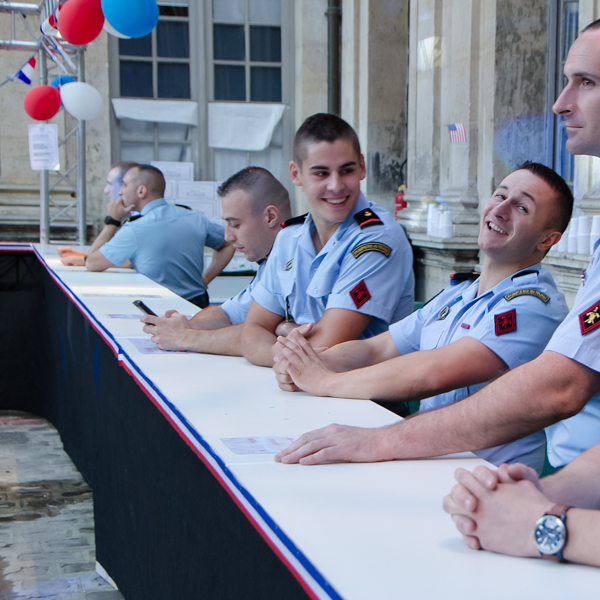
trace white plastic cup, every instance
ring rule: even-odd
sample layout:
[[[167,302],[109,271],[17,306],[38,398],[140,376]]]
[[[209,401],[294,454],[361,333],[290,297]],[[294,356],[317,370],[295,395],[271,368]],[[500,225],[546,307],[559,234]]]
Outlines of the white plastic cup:
[[[449,239],[453,237],[453,231],[452,214],[450,210],[443,210],[441,217],[441,237],[445,239]]]
[[[572,218],[570,222],[569,230],[569,234],[567,239],[568,243],[568,253],[577,253],[578,245],[578,218]]]
[[[432,203],[428,205],[427,220],[427,235],[433,237],[434,219],[434,212],[436,208],[436,205]]]

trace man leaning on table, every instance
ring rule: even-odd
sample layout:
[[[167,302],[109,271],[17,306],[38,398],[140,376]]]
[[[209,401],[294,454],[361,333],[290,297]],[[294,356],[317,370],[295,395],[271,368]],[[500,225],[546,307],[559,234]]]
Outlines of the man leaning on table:
[[[120,225],[112,224],[112,236],[100,247],[88,255],[85,264],[89,271],[103,271],[111,267],[120,266],[129,260],[134,269],[201,308],[208,306],[209,301],[206,286],[219,274],[232,258],[234,247],[224,239],[224,227],[207,220],[201,213],[167,203],[164,198],[165,182],[162,172],[151,165],[139,165],[128,170],[124,176],[119,196],[124,217],[133,210],[141,214]],[[213,259],[203,276],[204,245],[214,248]]]
[[[275,349],[276,336],[303,324],[314,323],[312,330],[303,329],[314,346],[330,346],[347,340],[371,336],[386,330],[390,323],[409,314],[413,307],[414,276],[412,270],[412,252],[405,233],[386,210],[366,199],[359,188],[365,176],[365,166],[357,134],[350,125],[333,114],[316,114],[306,119],[294,137],[290,174],[293,184],[303,188],[310,208],[310,214],[290,220],[277,237],[262,280],[252,291],[253,301],[244,324],[242,351],[248,360],[257,365],[272,366]]]
[[[600,566],[600,444],[600,308],[600,244],[597,243],[588,269],[572,310],[557,331],[540,358],[515,372],[501,378],[494,386],[495,398],[481,395],[470,411],[490,402],[501,431],[507,431],[517,413],[516,402],[523,406],[521,432],[535,426],[550,425],[561,417],[572,417],[547,428],[550,458],[554,465],[569,464],[561,471],[540,481],[534,473],[523,465],[504,465],[496,472],[481,466],[472,473],[459,469],[456,473],[458,483],[444,500],[444,509],[452,515],[468,546],[519,556],[547,558]],[[567,84],[553,107],[555,113],[564,118],[568,135],[567,149],[573,153],[600,157],[600,19],[587,26],[570,48],[564,68]],[[500,403],[507,403],[511,410],[498,411]]]
[[[107,205],[107,214],[104,221],[104,227],[92,244],[90,248],[90,253],[94,251],[100,247],[114,235],[114,226],[120,226],[122,221],[129,215],[123,212],[123,206],[119,198],[119,192],[123,183],[123,177],[130,168],[137,166],[138,163],[131,161],[121,161],[112,165],[107,176],[107,183],[103,191],[108,195],[109,201]],[[85,260],[88,253],[78,251],[70,247],[58,246],[58,253],[62,263],[68,266],[85,266]]]
[[[297,331],[279,340],[275,368],[280,387],[289,390],[297,388],[322,396],[393,401],[421,400],[420,414],[461,401],[505,372],[538,356],[569,311],[550,274],[540,263],[552,245],[559,241],[572,213],[573,196],[566,182],[551,169],[538,163],[525,163],[501,182],[482,212],[478,242],[484,258],[480,277],[454,274],[449,286],[418,311],[390,326],[389,331],[371,339],[347,342],[317,354]],[[542,430],[516,441],[477,451],[478,455],[496,464],[521,461],[540,471],[544,465],[546,440]],[[335,433],[326,429],[304,436],[279,458],[293,461],[306,455],[317,460],[326,458],[328,441]],[[349,429],[358,438],[363,430]],[[378,431],[394,433],[392,428]]]
[[[233,175],[219,187],[217,192],[221,199],[223,218],[225,222],[225,238],[251,262],[258,262],[258,271],[252,282],[237,295],[220,306],[211,306],[202,310],[189,320],[184,316],[175,311],[168,311],[164,317],[144,316],[141,320],[145,323],[144,332],[152,334],[151,340],[163,349],[188,351],[235,356],[241,356],[241,337],[242,325],[252,301],[251,290],[260,282],[266,267],[267,259],[282,223],[291,217],[289,194],[283,185],[268,171],[259,167],[248,167]]]
[[[546,427],[549,461],[553,467],[562,467],[586,450],[600,442],[600,322],[597,316],[600,312],[600,246],[596,246],[591,267],[587,272],[585,285],[580,290],[573,308],[539,357],[507,373],[475,394],[457,403],[383,429],[367,429],[336,426],[328,431],[320,430],[307,437],[303,436],[292,447],[297,451],[286,460],[312,464],[326,460],[341,460],[367,462],[390,459],[436,456],[454,452],[477,450],[511,442]],[[573,153],[600,156],[600,21],[595,21],[571,47],[564,69],[568,84],[552,109],[565,118],[568,136],[567,148]]]

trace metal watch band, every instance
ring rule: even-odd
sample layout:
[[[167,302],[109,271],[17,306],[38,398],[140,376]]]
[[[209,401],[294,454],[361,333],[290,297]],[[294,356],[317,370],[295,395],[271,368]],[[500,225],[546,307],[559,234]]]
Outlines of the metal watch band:
[[[565,504],[555,504],[543,515],[552,515],[560,518],[563,523],[566,527],[566,513],[572,506]],[[563,557],[563,551],[568,539],[568,537],[565,541],[565,545],[555,554],[541,554],[542,558],[562,563],[567,562]]]

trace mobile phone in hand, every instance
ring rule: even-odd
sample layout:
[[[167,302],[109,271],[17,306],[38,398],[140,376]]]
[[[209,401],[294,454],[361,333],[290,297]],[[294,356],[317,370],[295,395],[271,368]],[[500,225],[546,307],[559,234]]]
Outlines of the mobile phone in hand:
[[[154,312],[141,301],[139,300],[135,300],[137,301],[133,301],[133,303],[139,310],[148,315],[157,316]]]

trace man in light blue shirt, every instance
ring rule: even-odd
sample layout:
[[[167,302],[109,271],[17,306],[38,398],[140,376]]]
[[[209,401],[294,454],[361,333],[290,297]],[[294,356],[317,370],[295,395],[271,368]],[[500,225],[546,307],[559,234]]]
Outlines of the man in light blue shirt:
[[[125,173],[119,195],[123,208],[123,215],[135,209],[141,216],[131,219],[120,227],[115,223],[113,237],[98,249],[87,256],[86,265],[89,271],[103,271],[111,267],[120,266],[128,260],[136,271],[163,285],[182,297],[203,308],[208,305],[207,284],[227,266],[234,252],[233,246],[225,241],[223,227],[208,220],[201,213],[167,203],[163,198],[165,183],[162,173],[151,165],[138,165]],[[213,260],[203,276],[204,246],[214,248]]]
[[[252,291],[263,278],[270,252],[283,222],[291,217],[289,194],[283,185],[268,171],[259,167],[248,167],[233,175],[219,187],[217,194],[221,197],[222,215],[225,222],[225,238],[251,262],[258,262],[258,271],[253,281],[238,294],[220,306],[211,306],[199,312],[190,320],[175,311],[167,311],[164,317],[144,316],[141,320],[145,323],[144,331],[152,335],[152,339],[161,349],[178,350],[236,356],[240,356],[242,325],[252,302]]]

